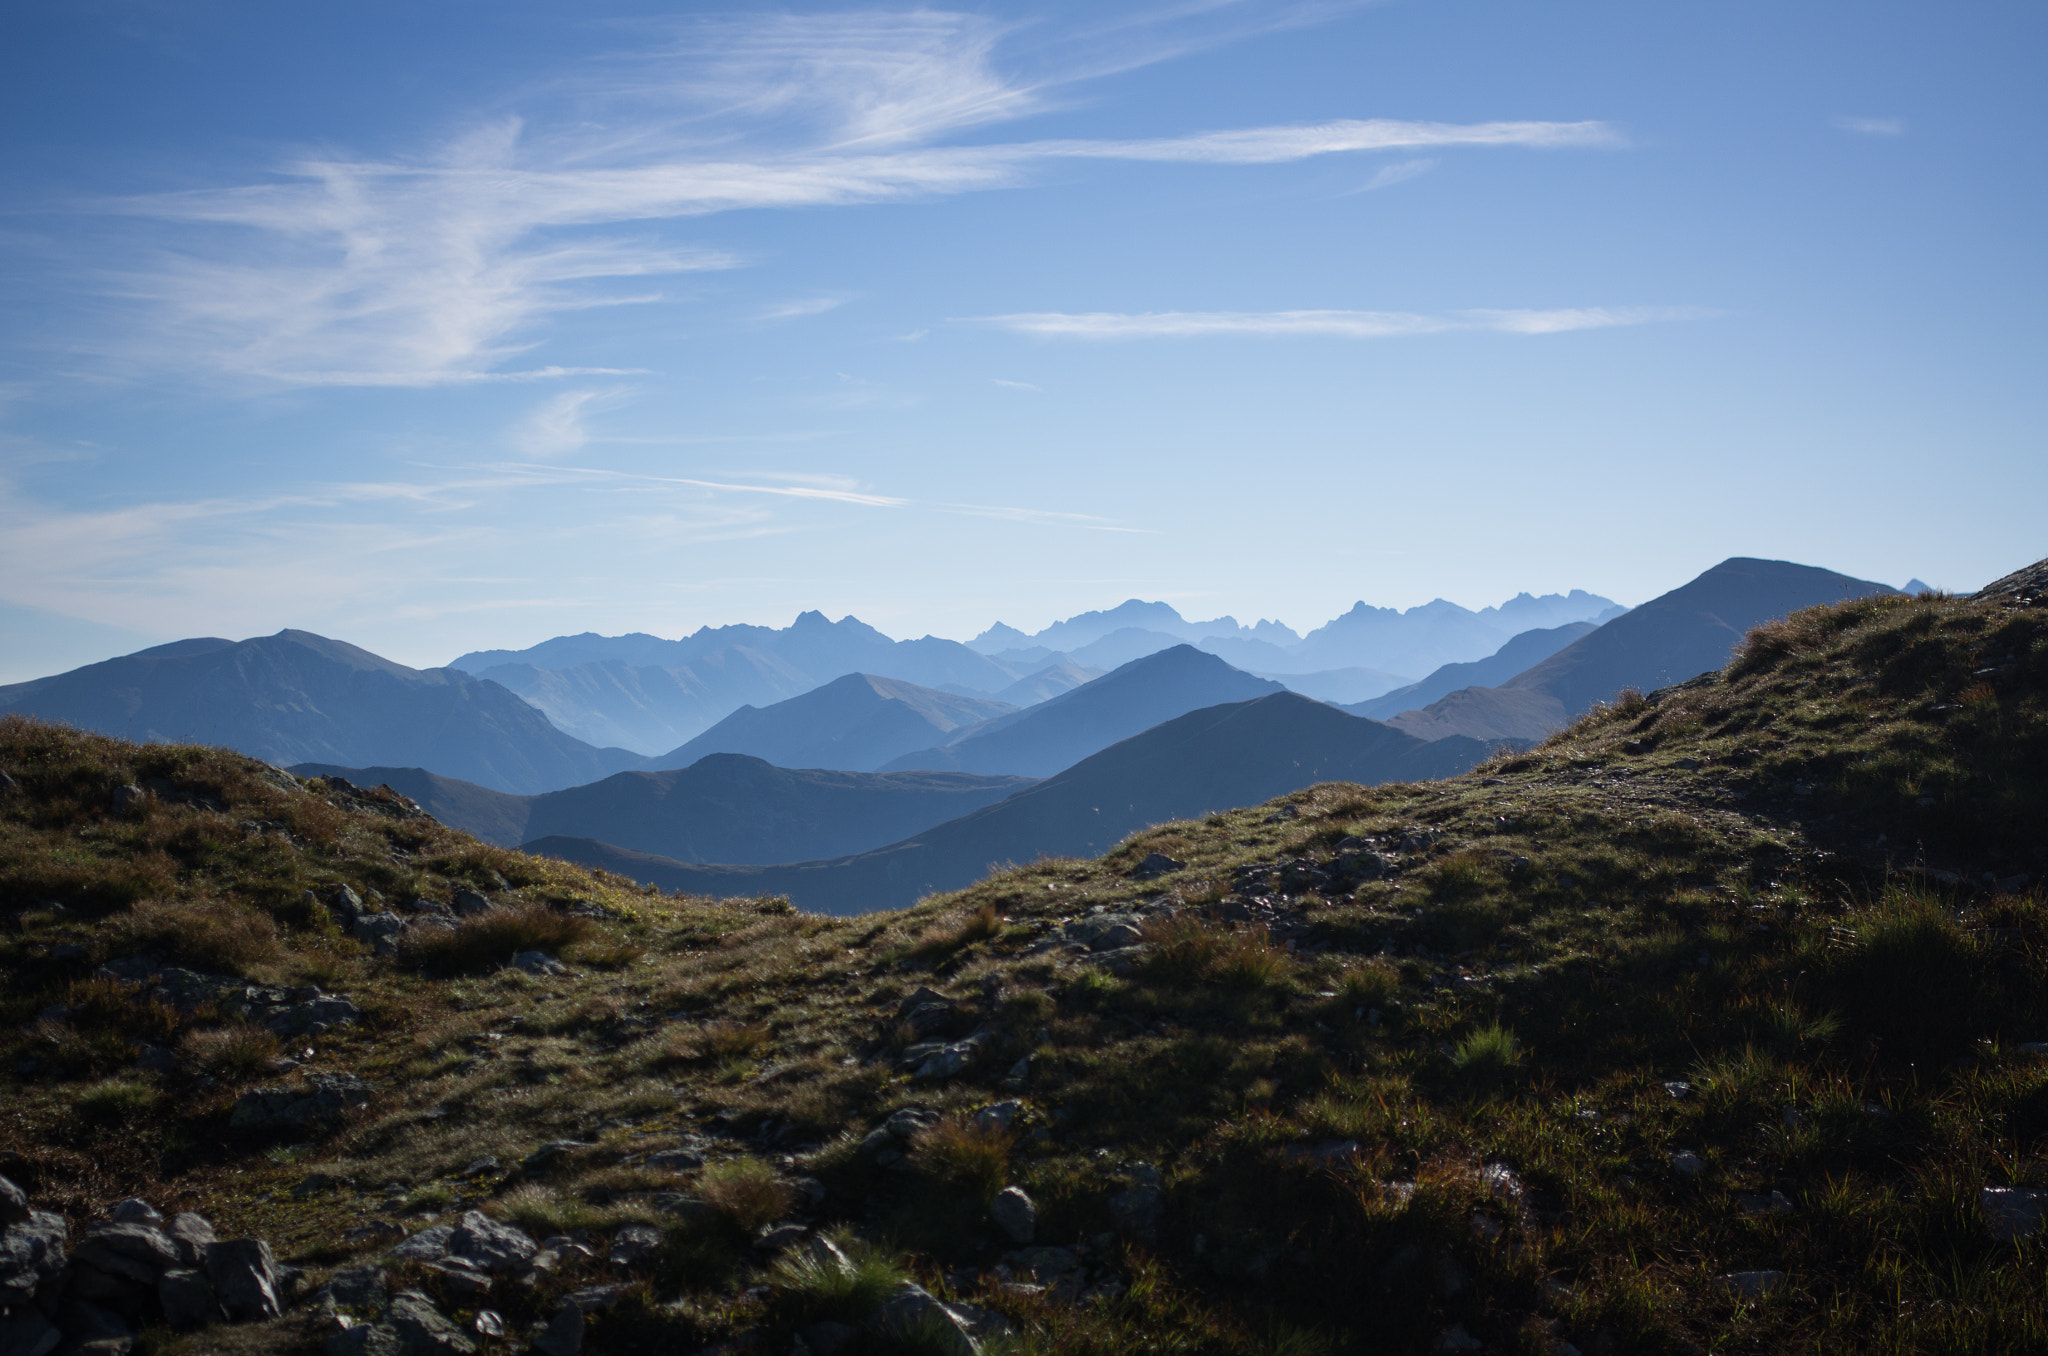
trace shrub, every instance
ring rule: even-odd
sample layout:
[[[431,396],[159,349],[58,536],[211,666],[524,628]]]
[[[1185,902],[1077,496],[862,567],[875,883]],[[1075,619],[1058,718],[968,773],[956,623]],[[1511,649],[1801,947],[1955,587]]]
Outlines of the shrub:
[[[864,1244],[845,1244],[849,1267],[825,1260],[805,1249],[786,1253],[773,1265],[768,1278],[773,1294],[770,1304],[790,1327],[822,1321],[858,1323],[869,1317],[908,1277],[904,1269],[882,1253]]]
[[[1511,1031],[1495,1023],[1469,1033],[1455,1048],[1452,1058],[1454,1066],[1462,1073],[1472,1078],[1499,1078],[1520,1063],[1521,1053],[1518,1041]]]
[[[993,903],[985,903],[976,909],[962,916],[933,925],[920,935],[911,953],[925,960],[948,955],[976,942],[990,939],[1000,935],[1004,921]]]
[[[1837,965],[1835,977],[1843,1002],[1860,1024],[1906,1051],[1933,1052],[1968,1040],[1992,997],[1983,945],[1956,922],[1937,900],[1898,891],[1858,922],[1854,943]]]
[[[436,975],[476,973],[507,965],[518,952],[539,951],[555,955],[589,937],[594,930],[588,918],[556,912],[542,905],[528,905],[517,908],[493,910],[469,919],[452,929],[438,929],[417,938],[409,937],[400,955],[403,963]]]
[[[1400,976],[1395,966],[1384,960],[1373,960],[1344,974],[1338,986],[1339,1004],[1350,1009],[1382,1007],[1391,1003],[1400,993]]]
[[[74,1103],[74,1109],[84,1119],[100,1126],[125,1127],[138,1123],[155,1110],[163,1096],[149,1084],[131,1079],[114,1078],[103,1081],[80,1095]]]
[[[539,1184],[527,1183],[506,1194],[499,1202],[504,1217],[536,1236],[544,1237],[577,1229],[593,1228],[601,1222],[603,1214],[592,1206]]]
[[[1211,983],[1244,992],[1283,987],[1292,977],[1293,960],[1284,949],[1273,946],[1263,925],[1234,932],[1216,928],[1186,914],[1149,921],[1143,930],[1148,949],[1141,970],[1148,979],[1172,985]]]
[[[113,978],[95,978],[69,983],[63,1003],[69,1010],[68,1022],[83,1035],[112,1037],[123,1042],[165,1043],[173,1037],[180,1021],[176,1012],[161,1000],[149,997]]]
[[[173,901],[149,900],[134,905],[112,930],[130,946],[165,956],[199,971],[240,975],[261,964],[274,960],[279,953],[275,921],[267,914],[224,900]]]
[[[705,1168],[697,1183],[700,1197],[745,1234],[752,1235],[768,1224],[786,1215],[795,1203],[795,1190],[789,1183],[781,1179],[771,1165],[753,1157],[741,1157],[712,1164]]]
[[[923,1129],[913,1138],[909,1156],[914,1165],[950,1191],[973,1197],[979,1204],[987,1204],[1008,1182],[1010,1155],[1016,1139],[1009,1131],[983,1126],[964,1114],[954,1113]]]
[[[183,1047],[187,1059],[201,1071],[230,1082],[246,1080],[262,1074],[281,1049],[279,1039],[266,1029],[247,1025],[235,1025],[215,1029],[193,1031],[184,1038]]]

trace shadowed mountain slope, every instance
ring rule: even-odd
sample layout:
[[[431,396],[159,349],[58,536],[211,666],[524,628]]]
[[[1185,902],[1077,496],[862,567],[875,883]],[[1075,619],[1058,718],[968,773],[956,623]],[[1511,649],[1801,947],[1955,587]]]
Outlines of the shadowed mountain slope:
[[[386,785],[417,802],[442,822],[504,847],[545,835],[596,836],[623,848],[691,862],[779,863],[863,852],[961,816],[1035,784],[1028,778],[925,772],[882,774],[775,767],[757,758],[714,753],[681,770],[624,772],[598,782],[532,797],[508,796],[416,768],[352,768],[307,763],[290,769],[299,776],[339,776],[360,786]]]
[[[1110,745],[1191,710],[1253,698],[1282,690],[1280,684],[1237,671],[1220,659],[1184,644],[1133,661],[1099,679],[1035,706],[968,728],[943,745],[899,756],[883,770],[944,769],[991,774],[1049,776]]]
[[[994,695],[996,699],[1020,708],[1036,705],[1102,676],[1103,670],[1070,662],[1058,662],[1045,665]]]
[[[1093,856],[1144,826],[1252,803],[1327,780],[1373,783],[1451,776],[1476,764],[1491,750],[1477,741],[1451,739],[1427,743],[1288,691],[1191,712],[1102,750],[1060,774],[965,817],[935,827],[902,842],[855,856],[776,867],[697,866],[620,853],[607,843],[546,837],[523,845],[523,850],[611,870],[668,888],[717,895],[785,894],[804,909],[840,914],[903,906],[932,891],[961,888],[1004,862],[1027,862],[1043,856]]]
[[[1581,621],[1554,628],[1534,630],[1517,635],[1486,659],[1445,665],[1419,681],[1372,699],[1343,705],[1344,710],[1370,719],[1387,720],[1403,712],[1416,710],[1462,688],[1498,686],[1597,629],[1592,622]]]
[[[813,677],[749,646],[730,646],[676,667],[636,666],[617,660],[593,661],[554,670],[525,663],[500,664],[479,671],[478,676],[497,681],[546,713],[557,726],[587,742],[625,747],[652,757],[699,735],[740,705],[781,700],[814,687]]]
[[[1454,693],[1411,716],[1408,712],[1391,720],[1397,727],[1432,737],[1455,733],[1472,737],[1539,739],[1628,688],[1652,692],[1724,665],[1750,629],[1804,608],[1897,592],[1889,586],[1791,562],[1732,557],[1686,584],[1624,614],[1493,689],[1474,687]]]
[[[872,771],[909,751],[926,747],[952,733],[1016,711],[1009,703],[973,698],[857,672],[766,708],[744,706],[698,737],[655,760],[659,765],[686,766],[711,753],[743,753],[783,767]]]
[[[0,688],[0,711],[16,711],[139,742],[184,742],[222,745],[281,766],[310,760],[348,765],[415,764],[501,791],[529,794],[595,780],[643,761],[625,749],[598,749],[556,729],[543,714],[500,685],[454,669],[412,670],[347,643],[287,629],[272,636],[234,642],[212,638],[176,642],[54,676]]]

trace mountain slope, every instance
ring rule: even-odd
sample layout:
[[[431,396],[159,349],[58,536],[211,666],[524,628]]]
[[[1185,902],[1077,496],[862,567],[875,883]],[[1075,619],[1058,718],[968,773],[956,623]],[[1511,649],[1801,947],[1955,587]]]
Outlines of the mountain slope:
[[[742,753],[782,767],[873,771],[908,751],[925,747],[948,734],[1017,711],[1007,703],[974,698],[857,672],[766,708],[742,707],[699,736],[653,761],[664,766],[686,766],[711,753]]]
[[[1249,699],[1282,690],[1280,684],[1237,671],[1218,658],[1186,645],[1179,645],[1133,661],[1096,680],[1038,705],[966,729],[944,744],[901,756],[883,766],[883,770],[942,769],[990,774],[1051,775],[1120,740],[1196,708]]]
[[[350,765],[414,764],[502,791],[531,793],[588,782],[643,761],[627,750],[595,748],[553,727],[543,714],[503,687],[454,669],[413,670],[343,642],[288,629],[272,636],[234,642],[211,638],[177,642],[43,679],[0,688],[0,709],[62,721],[137,742],[194,742],[224,745],[280,766],[312,760]]]
[[[526,663],[499,664],[479,670],[477,676],[500,683],[546,713],[557,726],[587,742],[623,747],[651,757],[693,738],[741,705],[795,696],[815,685],[810,676],[748,646],[729,646],[677,667],[633,666],[617,660],[585,662],[563,668],[542,668]]]
[[[1595,630],[1593,622],[1580,621],[1553,628],[1527,631],[1517,635],[1486,659],[1444,665],[1418,682],[1365,701],[1343,705],[1343,709],[1370,719],[1386,720],[1404,712],[1416,710],[1462,688],[1498,686]]]
[[[992,805],[896,844],[855,856],[776,867],[693,866],[618,855],[606,843],[557,837],[529,842],[524,850],[619,872],[669,888],[709,894],[785,894],[806,909],[838,914],[901,906],[932,891],[956,889],[981,877],[994,865],[1052,856],[1092,856],[1145,825],[1250,804],[1327,779],[1373,783],[1456,775],[1488,755],[1488,745],[1456,739],[1427,743],[1284,690],[1252,700],[1193,711],[1104,749],[1060,774]]]
[[[678,770],[621,773],[602,781],[531,797],[508,796],[412,768],[354,768],[305,763],[291,769],[299,776],[339,776],[361,786],[389,785],[442,822],[504,847],[551,835],[598,837],[626,849],[692,862],[780,863],[856,853],[888,844],[1001,799],[1033,784],[1032,779],[931,772],[881,774],[777,768],[757,758],[714,753]]]

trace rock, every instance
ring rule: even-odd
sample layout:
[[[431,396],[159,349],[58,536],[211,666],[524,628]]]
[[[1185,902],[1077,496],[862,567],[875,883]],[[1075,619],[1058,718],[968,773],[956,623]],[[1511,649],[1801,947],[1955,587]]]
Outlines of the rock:
[[[940,1113],[932,1109],[923,1107],[905,1107],[893,1113],[880,1128],[896,1140],[907,1141],[914,1137],[919,1131],[937,1123],[941,1118]]]
[[[979,1348],[962,1317],[915,1282],[906,1281],[880,1306],[876,1325],[883,1334],[905,1343],[915,1341],[918,1348],[948,1356],[978,1356]]]
[[[1744,1300],[1757,1300],[1766,1296],[1786,1280],[1786,1273],[1778,1270],[1751,1270],[1730,1273],[1717,1278],[1717,1285]]]
[[[558,1140],[545,1143],[528,1155],[520,1164],[521,1170],[529,1175],[546,1171],[558,1165],[560,1160],[575,1152],[592,1146],[584,1142],[572,1140]]]
[[[109,1219],[116,1224],[144,1224],[160,1229],[164,1225],[163,1217],[156,1209],[140,1198],[131,1197],[118,1202],[109,1213]]]
[[[362,913],[352,925],[350,931],[357,940],[373,946],[396,942],[408,926],[407,920],[399,915],[391,912]]]
[[[644,1224],[628,1224],[621,1227],[614,1233],[607,1256],[609,1262],[614,1266],[633,1267],[655,1255],[663,1245],[663,1234],[658,1228]]]
[[[175,1268],[162,1273],[157,1282],[157,1296],[165,1321],[174,1328],[190,1328],[204,1326],[222,1316],[211,1284],[203,1273],[195,1269]]]
[[[121,1356],[131,1349],[137,1335],[133,1326],[119,1313],[94,1303],[74,1301],[68,1298],[56,1315],[56,1324],[64,1333],[66,1350],[79,1352],[104,1353],[108,1356]]]
[[[408,1290],[393,1297],[384,1325],[394,1331],[405,1356],[425,1356],[429,1353],[448,1353],[465,1356],[476,1351],[476,1345],[421,1292]]]
[[[175,1243],[162,1231],[144,1224],[116,1223],[92,1226],[74,1254],[74,1262],[151,1287],[161,1273],[180,1264],[182,1259]]]
[[[1696,1177],[1706,1172],[1708,1165],[1694,1152],[1688,1150],[1674,1153],[1670,1156],[1670,1164],[1674,1172],[1686,1177]]]
[[[248,1131],[304,1130],[328,1125],[367,1105],[373,1088],[364,1079],[348,1074],[314,1074],[299,1087],[271,1087],[251,1090],[238,1098],[229,1120],[230,1128]]]
[[[430,1263],[442,1260],[449,1255],[451,1241],[457,1226],[451,1223],[442,1223],[430,1227],[412,1235],[389,1250],[387,1256],[394,1259]]]
[[[802,1225],[791,1222],[765,1229],[755,1241],[755,1247],[767,1252],[781,1252],[801,1242],[809,1230]]]
[[[116,789],[111,798],[112,813],[119,817],[126,817],[145,806],[151,798],[150,793],[140,786],[130,783]]]
[[[1154,852],[1145,857],[1129,874],[1129,878],[1135,880],[1149,880],[1184,869],[1185,863],[1171,858],[1161,853]]]
[[[555,1313],[545,1329],[533,1342],[533,1350],[545,1356],[579,1356],[584,1338],[585,1321],[582,1309],[572,1302],[565,1302]]]
[[[580,1288],[568,1294],[567,1299],[586,1315],[603,1312],[615,1306],[630,1288],[622,1284],[607,1284]]]
[[[859,1330],[850,1324],[826,1320],[809,1324],[801,1330],[801,1337],[815,1356],[840,1356],[851,1349],[859,1337]]]
[[[451,1254],[470,1261],[483,1271],[501,1273],[521,1269],[538,1249],[533,1239],[518,1227],[498,1222],[476,1210],[465,1213],[449,1239],[448,1250]]]
[[[1108,1204],[1112,1219],[1119,1230],[1142,1242],[1155,1242],[1163,1200],[1161,1175],[1156,1167],[1140,1163],[1132,1171],[1134,1186],[1109,1198]]]
[[[554,956],[535,950],[517,952],[511,961],[512,966],[528,973],[539,975],[563,975],[568,973],[568,968]]]
[[[1745,1215],[1772,1215],[1790,1213],[1794,1208],[1793,1203],[1779,1191],[1774,1190],[1769,1193],[1738,1193],[1735,1198],[1739,1207]]]
[[[494,906],[490,899],[477,891],[469,889],[460,889],[454,892],[451,902],[452,911],[458,916],[469,917],[489,912]]]
[[[1673,1080],[1662,1083],[1663,1090],[1674,1099],[1683,1099],[1691,1093],[1692,1087],[1689,1082],[1682,1080]]]
[[[386,1323],[358,1324],[333,1332],[322,1345],[325,1356],[407,1356],[407,1349],[396,1329]]]
[[[972,1067],[979,1055],[979,1047],[972,1042],[958,1042],[945,1045],[925,1055],[916,1064],[912,1076],[920,1080],[937,1080],[955,1076]]]
[[[702,1167],[705,1161],[704,1154],[695,1148],[679,1147],[659,1151],[648,1156],[644,1165],[657,1170],[681,1173]]]
[[[493,1284],[491,1275],[467,1258],[451,1256],[431,1265],[427,1268],[436,1273],[445,1291],[460,1301],[467,1302],[480,1298],[489,1292]]]
[[[315,1307],[330,1311],[346,1311],[360,1314],[381,1315],[386,1307],[387,1293],[385,1273],[381,1267],[365,1265],[337,1271],[311,1298]]]
[[[976,1126],[985,1132],[1009,1131],[1022,1111],[1022,1103],[1015,1100],[1005,1100],[980,1109],[975,1114]]]
[[[461,1176],[465,1178],[477,1178],[499,1172],[501,1165],[497,1157],[487,1155],[468,1164],[462,1171]]]
[[[502,1338],[506,1331],[504,1320],[496,1311],[489,1309],[482,1309],[475,1315],[473,1326],[479,1335],[492,1338]]]
[[[343,884],[337,888],[333,905],[329,908],[344,931],[352,931],[356,922],[367,911],[361,898],[350,886]]]
[[[319,1027],[331,1027],[354,1024],[363,1017],[360,1008],[349,999],[331,995],[320,995],[310,1000],[297,1003],[271,1016],[265,1023],[270,1029],[288,1037],[307,1034]]]
[[[31,1212],[27,1195],[18,1185],[4,1176],[0,1176],[0,1226],[11,1225],[26,1221],[30,1218]]]
[[[62,1217],[51,1212],[31,1211],[27,1219],[8,1225],[0,1239],[0,1307],[20,1306],[38,1298],[53,1300],[66,1270],[68,1227]]]
[[[267,1243],[257,1238],[208,1243],[205,1250],[205,1269],[221,1308],[230,1321],[260,1321],[278,1317],[282,1313],[281,1276]]]
[[[1480,1175],[1481,1182],[1491,1197],[1510,1204],[1519,1203],[1527,1190],[1519,1176],[1507,1165],[1500,1163],[1490,1163],[1483,1168]]]
[[[1440,1353],[1468,1353],[1484,1350],[1483,1344],[1461,1324],[1455,1324],[1440,1332],[1432,1343],[1431,1350]]]
[[[852,1272],[854,1264],[844,1251],[830,1239],[819,1233],[805,1240],[797,1252],[822,1268],[844,1272]]]
[[[1036,1204],[1021,1187],[1010,1185],[996,1195],[990,1206],[990,1216],[999,1228],[1020,1245],[1030,1245],[1035,1239],[1037,1212]]]
[[[1985,1218],[1987,1235],[1995,1241],[2007,1242],[2030,1236],[2040,1230],[2048,1207],[2048,1192],[2021,1188],[1985,1187],[1980,1192],[1980,1207]]]
[[[29,1306],[0,1319],[0,1356],[48,1356],[57,1349],[64,1336],[44,1315]]]

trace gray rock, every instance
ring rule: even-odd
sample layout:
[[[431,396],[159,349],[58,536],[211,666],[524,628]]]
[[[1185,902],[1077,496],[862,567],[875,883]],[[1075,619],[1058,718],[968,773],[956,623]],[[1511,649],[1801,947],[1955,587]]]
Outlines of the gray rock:
[[[556,957],[536,950],[517,952],[511,962],[514,967],[532,974],[541,975],[564,975],[568,973],[567,967]]]
[[[608,1253],[608,1260],[612,1265],[626,1267],[635,1266],[656,1254],[663,1245],[664,1237],[660,1229],[644,1224],[628,1224],[621,1227],[614,1233]]]
[[[4,1176],[0,1176],[0,1226],[11,1225],[30,1219],[31,1211],[27,1195],[18,1185]]]
[[[1142,860],[1129,874],[1129,878],[1135,880],[1149,880],[1184,869],[1185,864],[1155,851]]]
[[[268,1244],[260,1239],[241,1239],[210,1243],[205,1248],[205,1270],[224,1313],[232,1321],[260,1321],[275,1318],[282,1314],[282,1279]]]
[[[2030,1236],[2039,1231],[2048,1212],[2048,1192],[2023,1188],[1985,1187],[1980,1192],[1980,1207],[1985,1218],[1987,1235],[1995,1241],[2006,1242]]]
[[[212,1286],[204,1274],[195,1269],[175,1268],[162,1273],[157,1282],[157,1298],[166,1322],[174,1328],[200,1327],[217,1320],[221,1314]]]
[[[350,930],[357,940],[373,946],[385,943],[395,943],[408,927],[408,921],[403,917],[392,912],[362,913],[355,921]]]
[[[495,1156],[487,1155],[472,1162],[463,1169],[461,1175],[465,1178],[475,1178],[489,1175],[498,1172],[501,1167],[500,1160]]]
[[[1751,1270],[1730,1273],[1717,1278],[1717,1285],[1744,1300],[1762,1299],[1786,1280],[1786,1273],[1778,1270]]]
[[[345,1311],[361,1314],[381,1315],[386,1308],[387,1296],[386,1278],[383,1269],[373,1264],[338,1270],[312,1297],[313,1306],[328,1311]]]
[[[116,789],[111,798],[111,806],[113,814],[120,817],[126,817],[145,806],[151,798],[150,793],[140,786],[130,783]]]
[[[465,1302],[475,1300],[489,1293],[493,1284],[491,1275],[466,1258],[452,1256],[429,1265],[428,1269],[435,1273],[446,1292]]]
[[[879,1308],[876,1326],[886,1335],[900,1341],[915,1341],[921,1348],[948,1356],[979,1356],[979,1347],[962,1316],[914,1282],[905,1281]]]
[[[938,1111],[923,1107],[905,1107],[895,1112],[886,1120],[881,1128],[892,1137],[900,1141],[908,1141],[919,1131],[937,1123],[941,1117]]]
[[[502,1338],[507,1330],[502,1316],[492,1309],[482,1309],[475,1315],[473,1326],[480,1336],[495,1338]]]
[[[808,1231],[802,1224],[785,1223],[767,1228],[755,1239],[755,1247],[766,1252],[777,1253],[794,1246],[802,1241]]]
[[[556,1312],[544,1330],[533,1342],[533,1350],[545,1356],[576,1356],[581,1351],[584,1338],[585,1321],[582,1309],[572,1302],[565,1302]]]
[[[118,1202],[109,1213],[109,1219],[116,1224],[143,1224],[161,1229],[164,1223],[162,1215],[146,1201],[138,1197],[131,1197]]]
[[[317,1074],[309,1076],[302,1086],[258,1088],[239,1097],[230,1118],[230,1129],[250,1131],[303,1130],[328,1125],[367,1105],[373,1088],[364,1079],[344,1074]]]
[[[395,1328],[385,1323],[352,1325],[331,1333],[323,1344],[324,1356],[407,1356],[407,1347]]]
[[[192,1212],[180,1212],[173,1217],[165,1232],[177,1252],[177,1264],[187,1268],[203,1265],[205,1245],[215,1241],[215,1234],[210,1224],[204,1217]]]
[[[1735,1198],[1739,1207],[1745,1215],[1773,1215],[1791,1213],[1794,1209],[1793,1202],[1779,1191],[1774,1190],[1768,1193],[1738,1193]]]
[[[695,1148],[679,1147],[659,1151],[649,1155],[645,1161],[646,1166],[657,1170],[673,1172],[684,1172],[702,1167],[705,1161],[703,1153]]]
[[[937,1080],[955,1076],[972,1067],[979,1055],[979,1047],[971,1042],[948,1043],[918,1060],[912,1076],[920,1080]]]
[[[182,1260],[178,1247],[170,1237],[158,1228],[138,1223],[113,1223],[92,1226],[74,1254],[75,1261],[152,1286],[159,1274],[180,1264]]]
[[[798,1247],[796,1252],[822,1268],[843,1272],[853,1271],[854,1264],[845,1252],[830,1239],[821,1234],[814,1234]]]
[[[68,1260],[67,1251],[68,1226],[62,1217],[51,1212],[31,1211],[27,1219],[9,1225],[0,1236],[0,1307],[19,1306],[39,1297],[51,1300],[62,1280]]]
[[[1511,1204],[1519,1203],[1526,1193],[1526,1187],[1517,1174],[1504,1163],[1490,1163],[1483,1168],[1480,1175],[1481,1183],[1494,1199]]]
[[[1005,1100],[980,1109],[975,1114],[976,1126],[986,1132],[998,1132],[1010,1130],[1023,1110],[1022,1102],[1014,1100]]]
[[[39,1312],[30,1306],[0,1318],[0,1356],[47,1356],[57,1349],[64,1335]]]
[[[394,1296],[384,1323],[396,1333],[404,1356],[427,1356],[431,1353],[446,1353],[465,1356],[476,1351],[476,1345],[421,1292],[408,1290]]]
[[[322,995],[316,998],[295,1004],[271,1016],[265,1023],[270,1029],[286,1036],[304,1035],[318,1028],[351,1025],[360,1021],[362,1014],[358,1006],[347,998],[331,995]]]
[[[469,889],[460,889],[454,892],[451,902],[452,911],[458,916],[467,917],[489,912],[494,906],[490,899],[477,891]]]
[[[1159,1170],[1149,1164],[1138,1164],[1132,1171],[1134,1186],[1111,1197],[1108,1203],[1112,1218],[1119,1230],[1142,1242],[1155,1242],[1164,1198]]]
[[[343,884],[337,888],[333,905],[330,910],[344,931],[351,931],[355,923],[366,911],[362,899],[350,886]]]
[[[603,1312],[615,1306],[630,1287],[620,1284],[608,1284],[580,1288],[568,1294],[567,1299],[586,1315]]]
[[[555,1166],[565,1157],[575,1152],[592,1146],[584,1142],[572,1140],[558,1140],[545,1143],[527,1156],[520,1165],[522,1171],[529,1174],[543,1172]]]
[[[533,1239],[517,1227],[494,1220],[480,1212],[470,1211],[464,1215],[450,1237],[448,1251],[477,1265],[481,1269],[495,1274],[522,1269],[538,1249]]]
[[[1674,1172],[1687,1177],[1699,1176],[1706,1171],[1707,1165],[1696,1153],[1688,1150],[1674,1153],[1670,1156],[1670,1164]]]
[[[1034,1241],[1036,1228],[1037,1210],[1035,1203],[1021,1187],[1010,1185],[999,1192],[990,1205],[990,1214],[995,1223],[1018,1244],[1027,1245]]]

